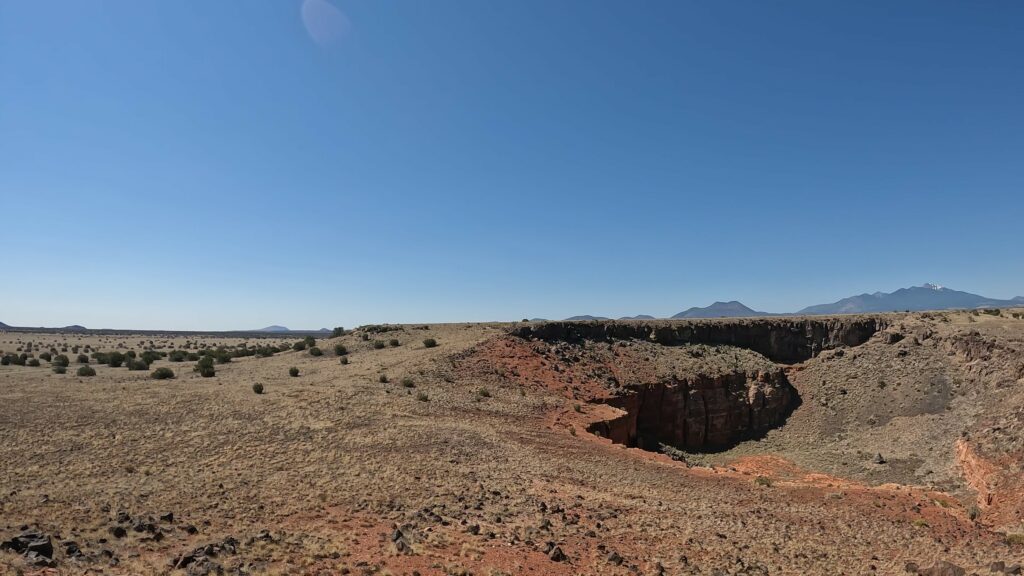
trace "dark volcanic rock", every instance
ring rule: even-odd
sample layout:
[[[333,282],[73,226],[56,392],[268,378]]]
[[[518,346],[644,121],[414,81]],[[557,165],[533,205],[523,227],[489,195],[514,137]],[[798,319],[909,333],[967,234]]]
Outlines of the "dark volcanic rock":
[[[860,345],[885,326],[882,317],[859,317],[807,319],[789,318],[776,318],[725,320],[632,322],[601,321],[583,322],[550,322],[516,328],[511,334],[527,339],[535,338],[544,341],[623,340],[634,339],[652,341],[665,345],[699,344],[730,345],[755,351],[776,362],[793,363],[808,360],[824,350],[838,347]]]

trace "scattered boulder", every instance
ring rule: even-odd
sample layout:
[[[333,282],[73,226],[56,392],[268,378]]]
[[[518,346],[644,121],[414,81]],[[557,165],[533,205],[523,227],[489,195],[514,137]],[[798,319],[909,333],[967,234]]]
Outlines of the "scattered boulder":
[[[558,562],[563,562],[568,560],[568,558],[559,546],[554,546],[548,554],[549,558],[553,561]]]
[[[22,554],[31,565],[42,567],[52,567],[56,565],[53,559],[53,546],[50,537],[37,531],[25,530],[19,535],[9,540],[0,543],[0,549]]]

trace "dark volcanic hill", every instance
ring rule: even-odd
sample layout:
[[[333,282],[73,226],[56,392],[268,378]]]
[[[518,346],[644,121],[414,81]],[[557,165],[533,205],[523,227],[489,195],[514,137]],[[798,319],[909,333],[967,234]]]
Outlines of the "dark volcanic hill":
[[[679,313],[672,316],[673,319],[692,318],[718,318],[770,316],[774,314],[754,310],[737,301],[730,301],[728,302],[716,302],[709,306],[702,308],[698,307],[694,307]]]
[[[574,316],[564,319],[570,321],[576,321],[599,320],[609,320],[609,318],[597,316],[587,315],[577,315],[579,316]]]
[[[900,311],[906,310],[915,311],[1012,306],[1024,303],[1024,298],[1019,297],[1009,300],[1000,300],[930,284],[899,289],[891,293],[877,292],[873,294],[863,294],[843,299],[833,303],[811,306],[800,310],[797,314],[840,314]]]
[[[640,314],[642,315],[620,317],[620,320],[648,320],[655,319],[655,316],[646,315]]]
[[[0,322],[0,329],[10,328],[10,326],[5,324],[5,323]]]

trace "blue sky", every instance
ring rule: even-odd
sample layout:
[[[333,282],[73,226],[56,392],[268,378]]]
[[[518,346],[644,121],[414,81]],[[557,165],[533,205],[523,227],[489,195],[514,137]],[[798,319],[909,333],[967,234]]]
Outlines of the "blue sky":
[[[274,0],[225,2],[0,0],[0,242],[5,262],[0,277],[0,320],[9,324],[172,329],[239,329],[276,323],[303,329],[367,323],[508,320],[536,316],[670,314],[692,306],[736,298],[757,309],[785,312],[859,293],[933,282],[994,297],[1024,295],[1024,4],[1017,2],[819,2],[396,1]]]

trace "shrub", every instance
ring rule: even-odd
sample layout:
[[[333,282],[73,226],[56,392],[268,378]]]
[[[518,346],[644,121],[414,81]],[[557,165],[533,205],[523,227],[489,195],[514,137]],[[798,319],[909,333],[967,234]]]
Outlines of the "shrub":
[[[83,354],[79,354],[76,359],[78,364],[88,364],[89,362],[89,358],[87,355]]]
[[[480,397],[484,398],[488,398],[492,397],[490,392],[487,388],[480,388],[477,393]]]
[[[307,348],[311,348],[316,346],[316,341],[314,337],[310,336],[306,336],[303,340],[304,343]]]
[[[214,361],[211,356],[203,356],[199,360],[194,368],[194,371],[199,373],[203,377],[213,377],[215,374]]]
[[[6,366],[11,364],[11,357],[6,355],[1,358],[0,359],[0,365]]]
[[[343,356],[347,354],[348,353],[347,349],[344,345],[340,344],[336,344],[334,347],[335,354],[338,356]]]
[[[135,359],[137,356],[136,352],[133,350],[129,350],[129,351],[125,353],[126,358],[131,359]]]
[[[49,362],[52,360],[52,356],[49,352],[44,352],[39,355],[39,359],[40,358]]]
[[[171,369],[167,367],[160,367],[155,370],[151,373],[151,377],[158,380],[167,379],[172,379],[175,377],[175,373]]]
[[[291,367],[288,372],[291,377],[298,377],[300,372],[298,368],[296,367]]]
[[[171,350],[168,356],[168,360],[172,362],[182,362],[186,360],[187,354],[184,350]]]
[[[383,341],[379,340],[375,340],[373,343],[373,348],[376,349],[382,349],[385,347],[385,343]]]
[[[201,357],[200,353],[190,352],[185,356],[188,361],[198,361]]]
[[[429,401],[429,397],[428,396],[425,392],[421,391],[417,393],[416,398],[418,401],[425,402]]]
[[[296,351],[302,351],[306,349],[306,342],[304,341],[297,341],[299,342],[295,342],[292,346],[292,349]]]
[[[147,350],[140,355],[140,359],[147,364],[151,364],[160,358],[160,355],[153,351]]]
[[[402,378],[401,383],[403,387],[407,388],[411,388],[416,387],[412,378],[407,376],[407,377]]]
[[[8,357],[9,363],[15,365],[24,366],[26,362],[27,358],[23,353],[22,355],[16,356],[12,355]]]
[[[32,358],[28,360],[27,365],[31,367],[38,367],[41,365],[40,364],[39,360],[35,358]]]
[[[335,327],[332,331],[332,336],[330,337],[335,338],[340,337],[344,335],[344,328],[342,327]]]
[[[432,348],[437,346],[437,341],[433,338],[427,338],[423,340],[423,344],[425,348]]]
[[[320,348],[319,348],[315,346],[309,349],[309,354],[312,356],[318,357],[323,355],[323,353]]]
[[[108,361],[108,354],[101,352],[93,352],[92,357],[97,363],[102,364],[106,364]]]
[[[366,341],[370,340],[369,339],[369,334],[364,332],[360,336],[361,340]]]
[[[69,366],[70,362],[69,358],[65,354],[60,354],[52,358],[52,363],[55,365],[59,365],[65,367]]]
[[[253,383],[252,388],[253,392],[257,394],[263,394],[264,388],[262,384],[260,383]]]
[[[128,370],[133,371],[144,371],[149,369],[149,365],[145,362],[141,360],[133,359],[129,359],[126,363]]]
[[[390,381],[389,380],[386,374],[380,374],[379,377],[379,382],[382,383],[387,383]]]
[[[107,360],[107,364],[111,367],[116,368],[121,366],[125,360],[125,356],[120,352],[115,351],[108,354]]]
[[[754,483],[759,486],[770,487],[772,486],[772,481],[768,478],[764,476],[758,476],[754,479]]]
[[[66,372],[66,367],[61,365],[56,365],[56,364],[52,366],[52,369],[55,374],[65,374]]]
[[[79,367],[76,373],[79,377],[91,377],[96,375],[95,369],[90,366],[86,365]]]
[[[340,363],[343,365],[345,365],[349,364],[349,360],[348,356],[342,356],[340,359]]]
[[[389,345],[393,347],[397,347],[401,345],[400,341],[397,339],[390,339],[389,341]]]

